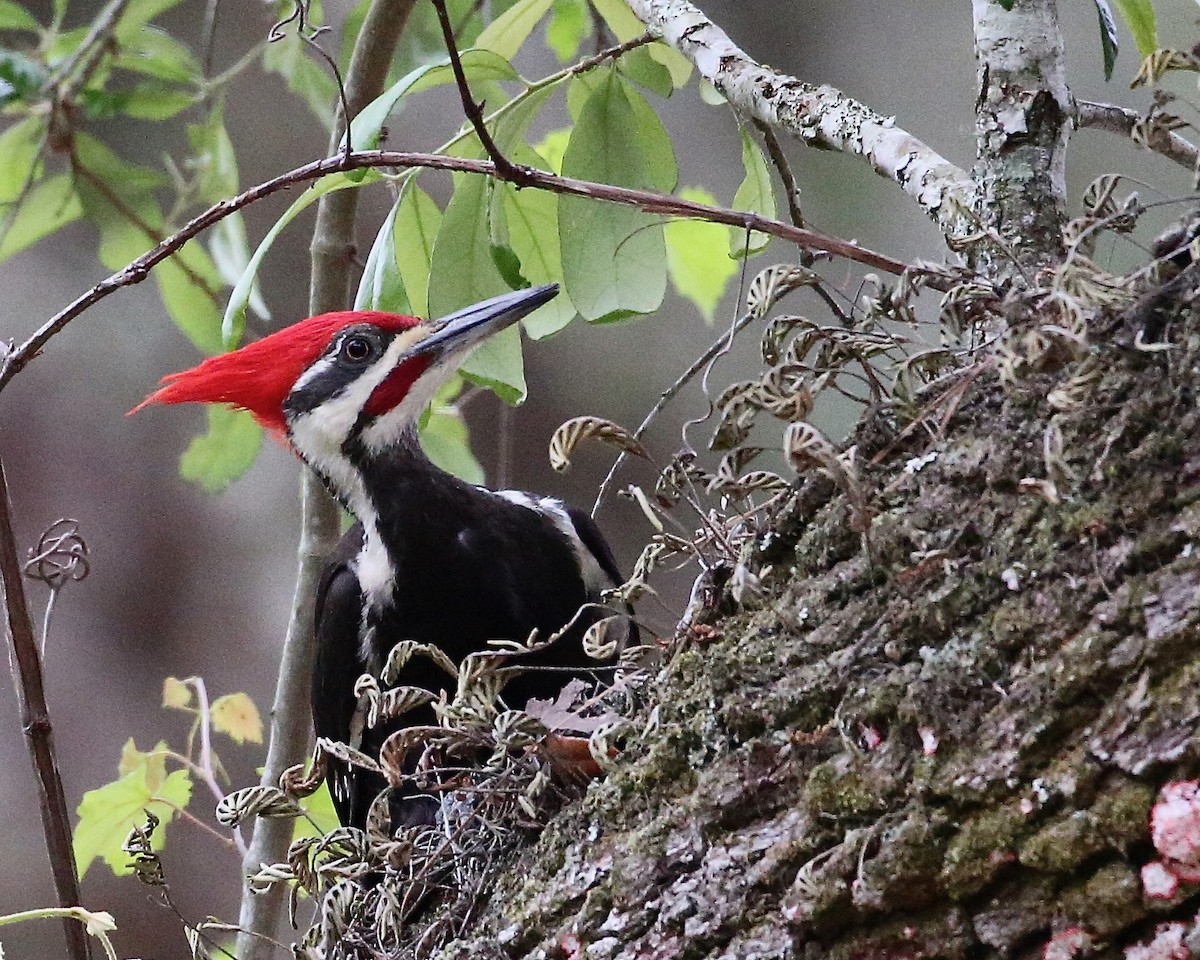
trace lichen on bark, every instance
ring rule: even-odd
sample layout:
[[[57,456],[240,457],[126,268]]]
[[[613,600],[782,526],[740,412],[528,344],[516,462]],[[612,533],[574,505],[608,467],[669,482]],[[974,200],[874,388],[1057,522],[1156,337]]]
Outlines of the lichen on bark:
[[[1150,938],[1161,919],[1195,916],[1200,888],[1183,884],[1173,898],[1154,900],[1143,893],[1137,871],[1155,856],[1146,818],[1163,783],[1196,773],[1200,696],[1200,451],[1194,439],[1200,426],[1200,317],[1188,295],[1159,316],[1173,349],[1149,354],[1135,349],[1130,317],[1097,321],[1095,351],[1105,371],[1081,409],[1058,420],[1075,483],[1055,501],[1020,481],[1042,476],[1048,393],[1068,372],[1040,372],[1005,388],[989,364],[966,372],[968,390],[938,440],[918,432],[897,442],[897,424],[877,412],[856,433],[864,482],[877,492],[870,561],[846,522],[848,505],[820,475],[805,479],[759,550],[767,595],[758,605],[712,621],[716,638],[690,644],[661,672],[652,723],[645,717],[610,776],[562,812],[506,872],[447,957],[940,957],[1039,956],[1052,935],[1079,927],[1101,953]]]

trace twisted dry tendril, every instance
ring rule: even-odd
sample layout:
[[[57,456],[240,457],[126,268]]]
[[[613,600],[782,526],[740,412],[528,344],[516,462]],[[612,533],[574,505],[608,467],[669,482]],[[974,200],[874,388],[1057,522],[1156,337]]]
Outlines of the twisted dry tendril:
[[[44,531],[35,547],[28,550],[29,558],[23,567],[26,577],[45,583],[51,591],[56,592],[69,581],[82,581],[91,572],[87,545],[80,534],[78,520],[65,518],[57,521]]]

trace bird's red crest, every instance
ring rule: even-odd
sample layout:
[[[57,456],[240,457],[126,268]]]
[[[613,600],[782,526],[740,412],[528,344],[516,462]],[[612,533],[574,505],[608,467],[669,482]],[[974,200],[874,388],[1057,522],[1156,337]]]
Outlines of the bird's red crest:
[[[191,402],[224,403],[249,411],[260,424],[280,437],[287,435],[283,404],[289,392],[306,369],[318,358],[337,331],[355,323],[368,323],[390,331],[407,330],[421,322],[415,317],[370,311],[345,311],[314,316],[229,353],[207,358],[195,367],[162,377],[159,388],[129,412],[134,414],[149,405]]]

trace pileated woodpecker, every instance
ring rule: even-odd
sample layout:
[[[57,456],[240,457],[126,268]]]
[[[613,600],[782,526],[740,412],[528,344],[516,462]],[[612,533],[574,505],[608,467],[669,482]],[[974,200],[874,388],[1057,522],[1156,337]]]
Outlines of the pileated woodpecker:
[[[496,640],[526,641],[535,628],[543,639],[576,620],[562,640],[528,658],[529,666],[550,665],[584,671],[590,665],[580,645],[584,629],[604,614],[579,610],[621,579],[610,550],[592,519],[553,500],[514,491],[491,491],[459,480],[434,466],[418,446],[417,421],[437,390],[481,340],[525,316],[557,295],[556,284],[500,295],[434,322],[388,313],[357,311],[317,315],[227,354],[206,359],[193,369],[169,375],[135,410],[154,403],[221,402],[243,409],[294,450],[323,480],[330,491],[356,518],[322,579],[315,608],[316,654],[312,690],[313,719],[317,736],[350,743],[357,700],[353,689],[361,673],[378,673],[395,643],[409,639],[436,645],[456,662]],[[387,786],[381,777],[334,761],[328,780],[341,822],[363,827],[373,799]],[[564,672],[538,670],[515,677],[504,690],[505,701],[519,707],[532,696],[553,696],[568,680]],[[388,734],[404,725],[433,722],[427,706],[378,729],[363,731],[360,749],[374,755]],[[425,658],[413,658],[399,682],[437,691],[448,677]],[[434,805],[428,798],[411,798],[391,805],[393,824],[430,821]]]

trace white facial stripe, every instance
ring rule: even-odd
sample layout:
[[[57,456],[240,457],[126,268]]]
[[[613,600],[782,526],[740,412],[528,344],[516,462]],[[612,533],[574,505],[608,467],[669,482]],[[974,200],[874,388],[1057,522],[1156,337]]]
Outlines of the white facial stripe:
[[[343,453],[343,445],[374,391],[394,369],[402,355],[419,340],[408,331],[394,338],[381,358],[365,370],[339,393],[314,409],[295,416],[289,421],[289,434],[295,448],[312,467],[327,478],[346,499],[350,511],[361,519],[369,503],[357,474]],[[293,390],[298,388],[318,377],[337,362],[333,354],[321,359],[302,375]]]

